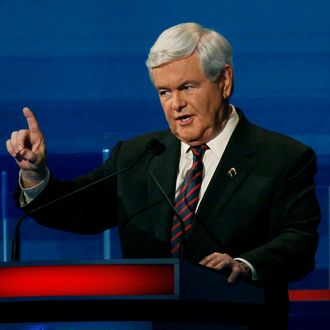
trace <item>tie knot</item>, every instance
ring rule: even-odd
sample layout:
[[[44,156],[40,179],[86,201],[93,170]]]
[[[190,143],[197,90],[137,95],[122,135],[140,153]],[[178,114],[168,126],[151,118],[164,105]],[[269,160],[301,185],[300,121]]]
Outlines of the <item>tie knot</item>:
[[[202,158],[204,154],[204,152],[208,149],[209,149],[207,145],[205,144],[197,146],[191,146],[190,148],[193,153],[194,160],[195,159]]]

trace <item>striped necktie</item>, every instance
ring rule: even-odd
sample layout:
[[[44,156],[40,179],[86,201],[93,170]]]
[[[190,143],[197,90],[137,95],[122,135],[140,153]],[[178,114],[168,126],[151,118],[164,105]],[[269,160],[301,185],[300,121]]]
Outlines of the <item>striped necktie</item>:
[[[173,218],[171,237],[171,252],[173,257],[179,257],[181,253],[180,250],[181,245],[184,244],[185,236],[183,233],[183,226],[185,234],[191,227],[193,219],[198,202],[200,189],[203,177],[203,164],[202,160],[205,150],[209,148],[205,145],[200,145],[202,146],[189,147],[193,154],[193,162],[192,166],[188,172],[178,195],[175,200],[175,205],[176,213]],[[176,215],[178,214],[180,218]]]

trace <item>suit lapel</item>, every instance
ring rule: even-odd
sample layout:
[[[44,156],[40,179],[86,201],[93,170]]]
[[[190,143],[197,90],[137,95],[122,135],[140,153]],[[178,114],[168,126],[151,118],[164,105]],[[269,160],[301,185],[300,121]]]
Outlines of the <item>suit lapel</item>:
[[[257,147],[255,142],[252,125],[248,123],[244,116],[238,111],[240,116],[240,120],[228,144],[220,162],[206,191],[198,209],[198,216],[202,219],[206,219],[209,224],[216,220],[218,215],[223,207],[233,196],[236,190],[244,181],[247,176],[253,168],[254,158],[253,156],[257,153]],[[235,169],[231,171],[233,175],[230,175],[230,169]]]

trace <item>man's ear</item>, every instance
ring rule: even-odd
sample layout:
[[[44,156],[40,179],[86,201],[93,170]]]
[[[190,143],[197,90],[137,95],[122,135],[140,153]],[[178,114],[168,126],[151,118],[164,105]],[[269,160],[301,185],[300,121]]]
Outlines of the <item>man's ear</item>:
[[[233,91],[233,71],[231,66],[227,64],[226,64],[222,70],[221,74],[220,75],[219,84],[221,85],[220,88],[222,88],[222,91],[224,99],[229,99]]]

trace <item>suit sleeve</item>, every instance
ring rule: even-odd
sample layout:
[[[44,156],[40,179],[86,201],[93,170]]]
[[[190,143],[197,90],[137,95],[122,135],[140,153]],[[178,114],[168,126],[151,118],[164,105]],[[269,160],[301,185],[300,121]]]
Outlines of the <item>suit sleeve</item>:
[[[69,181],[61,181],[51,176],[46,188],[30,203],[21,209],[27,213],[63,196],[68,196],[30,215],[39,224],[49,227],[76,233],[85,234],[95,234],[117,225],[117,181],[115,176],[90,187],[82,190],[69,196],[71,192],[76,191],[96,181],[117,171],[116,164],[116,156],[120,147],[120,143],[114,147],[111,158],[93,171],[85,175]],[[15,192],[15,198],[17,206],[20,207],[21,188],[18,186]]]

